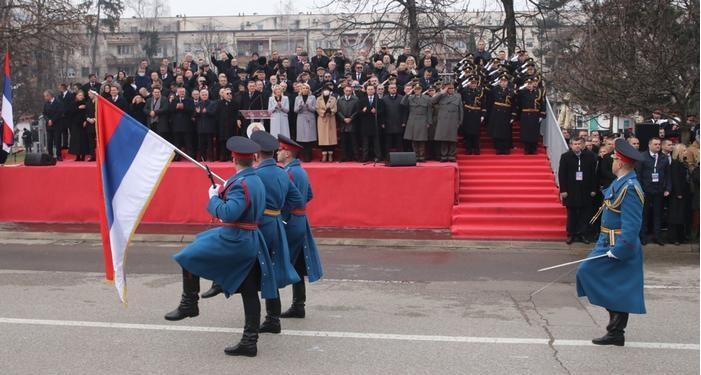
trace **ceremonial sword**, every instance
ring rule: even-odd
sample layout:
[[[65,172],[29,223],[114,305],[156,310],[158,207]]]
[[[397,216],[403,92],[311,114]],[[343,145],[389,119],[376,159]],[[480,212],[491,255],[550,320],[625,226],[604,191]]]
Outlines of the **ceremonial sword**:
[[[540,269],[536,272],[540,272],[558,268],[570,265],[592,260],[609,256],[605,253],[600,255],[592,257],[582,259],[557,265]]]

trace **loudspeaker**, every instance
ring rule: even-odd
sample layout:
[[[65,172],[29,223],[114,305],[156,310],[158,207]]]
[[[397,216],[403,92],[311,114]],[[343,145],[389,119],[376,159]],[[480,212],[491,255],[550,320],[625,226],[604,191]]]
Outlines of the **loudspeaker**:
[[[394,167],[397,166],[416,166],[416,156],[414,152],[389,152],[389,159],[386,165]]]
[[[25,166],[51,166],[56,164],[56,160],[53,157],[46,153],[29,153],[25,155],[25,160],[24,162]]]

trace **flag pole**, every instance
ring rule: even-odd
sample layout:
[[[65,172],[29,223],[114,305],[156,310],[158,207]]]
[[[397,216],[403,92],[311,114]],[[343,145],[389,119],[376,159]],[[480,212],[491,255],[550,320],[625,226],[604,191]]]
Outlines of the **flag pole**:
[[[226,180],[221,177],[213,172],[203,164],[197,161],[178,148],[155,132],[151,132],[158,140],[164,143],[173,147],[174,151],[181,156],[187,160],[193,163],[201,169],[208,172],[222,183],[226,183]],[[98,100],[104,100],[104,98],[93,90],[89,90],[95,94]],[[125,115],[129,115],[125,113]]]

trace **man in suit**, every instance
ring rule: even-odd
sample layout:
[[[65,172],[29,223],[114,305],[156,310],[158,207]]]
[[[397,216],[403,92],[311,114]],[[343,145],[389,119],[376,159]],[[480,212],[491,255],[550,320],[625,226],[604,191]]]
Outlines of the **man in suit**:
[[[168,114],[168,108],[169,104],[167,98],[163,97],[161,93],[161,88],[155,87],[152,91],[152,96],[146,100],[144,111],[146,115],[149,128],[167,140],[172,140],[167,114]]]
[[[98,93],[100,93],[100,84],[101,83],[97,82],[97,78],[96,74],[90,72],[89,77],[89,82],[82,86],[82,90],[83,90],[85,95],[87,96],[89,92],[90,91],[94,91]]]
[[[578,137],[571,140],[571,149],[561,155],[558,177],[561,200],[567,208],[567,230],[568,238],[566,242],[570,244],[578,238],[585,244],[589,243],[586,234],[587,225],[592,213],[592,199],[596,194],[597,189],[596,166],[596,155],[584,148],[584,138]]]
[[[316,54],[311,60],[311,68],[315,70],[316,69],[320,67],[326,69],[328,68],[328,64],[330,60],[328,56],[324,53],[324,51],[321,47],[317,47],[316,50]]]
[[[62,149],[68,147],[70,120],[68,116],[73,105],[74,99],[74,94],[68,90],[68,86],[64,83],[59,84],[59,91],[58,98],[59,102],[62,107],[62,112],[58,120],[56,129],[59,139],[59,143]]]
[[[352,74],[352,79],[358,81],[359,84],[363,84],[367,79],[367,77],[364,71],[364,68],[362,64],[358,63],[357,62],[354,66],[354,70]]]
[[[382,97],[384,112],[382,127],[385,143],[385,151],[388,157],[389,152],[393,150],[399,152],[403,152],[403,137],[408,115],[408,110],[401,104],[403,96],[397,93],[397,84],[390,84],[388,88],[389,93]]]
[[[60,133],[57,124],[63,113],[63,108],[59,101],[54,96],[53,92],[46,90],[43,95],[45,100],[43,111],[43,115],[46,121],[47,141],[47,153],[59,161],[63,160],[61,156]]]
[[[340,140],[343,157],[342,161],[351,161],[356,159],[355,155],[357,148],[356,136],[357,128],[356,119],[358,114],[359,100],[353,93],[353,88],[348,85],[343,88],[343,95],[338,98],[336,115],[338,120],[338,129],[340,129]]]
[[[264,109],[262,93],[257,90],[256,82],[252,80],[247,83],[247,91],[241,95],[240,99],[241,103],[240,108],[242,110],[260,110]],[[251,119],[244,119],[241,114],[241,118],[243,121],[243,126],[244,130],[251,123]]]
[[[375,163],[382,159],[379,136],[379,126],[382,122],[382,107],[379,99],[376,94],[376,88],[370,84],[366,89],[366,95],[360,98],[359,103],[360,110],[359,113],[360,133],[362,142],[362,161],[365,162],[369,160],[370,150],[369,150],[371,142],[372,144]]]
[[[644,245],[648,242],[646,236],[650,230],[649,226],[651,221],[655,244],[663,245],[661,238],[661,226],[662,210],[664,198],[668,196],[671,190],[670,165],[668,160],[661,152],[661,139],[654,137],[648,142],[648,151],[642,152],[642,160],[638,162],[635,169],[645,195],[642,223],[640,234],[641,243]]]
[[[195,157],[194,153],[193,134],[194,129],[192,121],[194,110],[194,101],[186,96],[186,91],[184,87],[178,87],[176,96],[169,105],[169,114],[171,118],[172,126],[173,138],[175,146],[186,151],[191,157]]]
[[[111,98],[110,99],[113,104],[123,111],[126,112],[128,108],[128,104],[123,96],[119,94],[119,89],[115,86],[111,86],[110,89],[110,94]]]

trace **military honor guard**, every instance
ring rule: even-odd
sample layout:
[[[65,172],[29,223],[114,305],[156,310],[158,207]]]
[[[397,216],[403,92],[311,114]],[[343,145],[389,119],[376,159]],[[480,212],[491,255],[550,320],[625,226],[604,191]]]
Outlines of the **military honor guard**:
[[[524,146],[524,154],[529,155],[536,154],[537,150],[537,145],[540,135],[540,123],[542,118],[545,117],[545,99],[542,91],[536,88],[535,80],[530,76],[525,79],[525,87],[517,92],[516,103],[516,111],[519,121],[521,129],[521,140]]]
[[[463,112],[462,108],[463,104],[460,96],[455,94],[454,84],[447,82],[439,93],[432,97],[432,102],[437,111],[437,123],[433,141],[440,142],[440,162],[456,162],[456,147],[458,131],[462,124],[463,120]]]
[[[303,206],[295,207],[288,204],[283,207],[283,216],[286,223],[285,227],[292,263],[301,280],[292,286],[293,295],[291,308],[281,314],[281,318],[305,318],[306,291],[304,277],[306,275],[310,283],[319,280],[323,275],[322,266],[318,250],[316,246],[306,214],[306,205],[313,197],[312,188],[307,174],[297,157],[297,153],[301,151],[303,147],[284,135],[277,135],[280,146],[277,156],[278,162],[283,165],[285,171],[288,175],[290,180],[298,189],[303,199]]]
[[[466,78],[466,86],[461,91],[463,106],[463,120],[461,130],[467,155],[480,155],[480,127],[486,113],[486,90],[479,86],[479,77],[474,75]]]
[[[256,357],[261,308],[258,293],[260,289],[263,298],[274,298],[277,294],[276,282],[273,267],[264,238],[258,227],[266,207],[266,189],[252,167],[254,156],[261,148],[258,144],[246,138],[240,137],[231,137],[225,146],[231,151],[237,173],[228,180],[221,192],[219,185],[211,186],[208,192],[209,199],[207,208],[208,212],[220,221],[220,226],[202,233],[189,245],[173,256],[174,260],[182,267],[183,283],[183,290],[180,304],[176,309],[164,316],[166,320],[175,321],[198,316],[199,282],[200,277],[209,279],[216,283],[227,297],[238,292],[242,296],[245,315],[245,324],[242,338],[237,345],[225,348],[226,355]]]
[[[516,116],[515,95],[510,82],[510,78],[508,74],[504,73],[499,78],[498,85],[490,91],[489,101],[491,110],[489,114],[488,132],[494,141],[497,155],[510,154],[512,131],[512,122]]]
[[[292,265],[285,227],[281,216],[283,207],[299,208],[304,206],[306,202],[295,185],[291,182],[287,173],[277,165],[273,155],[279,147],[279,143],[275,137],[264,131],[252,132],[251,139],[259,145],[261,149],[258,153],[259,163],[256,168],[256,173],[262,181],[265,188],[266,196],[265,208],[260,223],[260,228],[266,243],[272,262],[278,289],[300,282],[300,277]],[[281,333],[280,319],[281,311],[281,303],[276,290],[276,295],[272,298],[266,298],[266,318],[260,328],[260,333]]]
[[[643,191],[637,179],[634,169],[635,164],[642,159],[641,154],[623,139],[617,139],[615,145],[613,171],[617,178],[604,192],[604,203],[592,221],[601,215],[601,231],[597,242],[589,257],[605,256],[582,263],[578,268],[576,278],[578,297],[586,296],[592,304],[605,308],[609,314],[609,322],[605,336],[592,340],[595,345],[610,345],[623,346],[625,342],[624,333],[630,313],[642,314],[646,312],[644,300],[643,255],[639,235],[642,219],[644,196]]]

